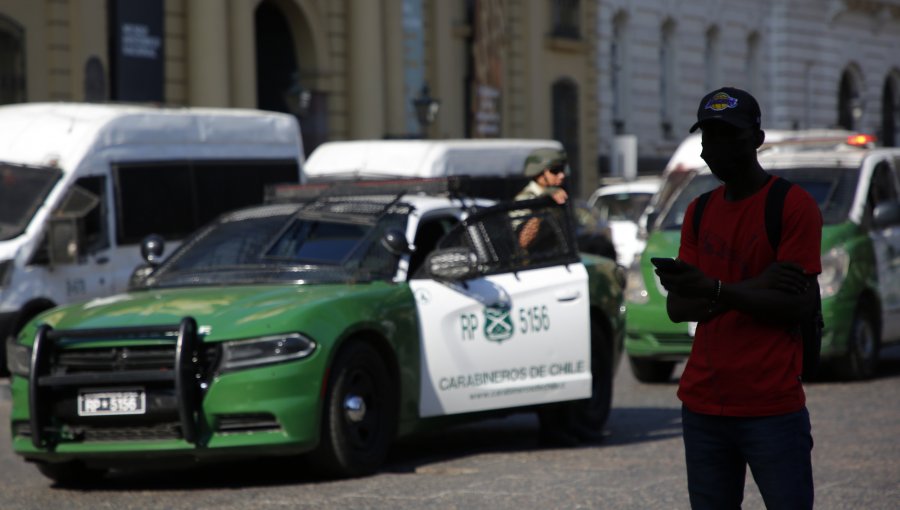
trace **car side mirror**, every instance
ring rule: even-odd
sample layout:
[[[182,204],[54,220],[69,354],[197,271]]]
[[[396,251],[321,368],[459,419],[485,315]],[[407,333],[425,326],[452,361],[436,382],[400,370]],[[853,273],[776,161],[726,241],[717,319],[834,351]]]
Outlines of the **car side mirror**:
[[[889,202],[876,205],[873,214],[873,226],[878,228],[887,227],[893,225],[900,224],[900,202]]]
[[[141,255],[145,262],[134,269],[130,277],[128,287],[131,290],[143,287],[145,281],[156,269],[162,261],[165,247],[164,240],[160,235],[152,234],[145,237],[142,241],[140,247]]]
[[[385,232],[381,239],[381,243],[392,255],[400,256],[408,254],[413,251],[408,242],[403,231],[396,228],[391,228]]]
[[[48,225],[48,253],[50,265],[71,264],[76,263],[81,255],[84,246],[83,231],[80,219],[70,218],[50,218]]]
[[[462,281],[474,278],[479,275],[479,271],[477,257],[472,251],[467,248],[449,248],[432,252],[426,259],[425,266],[427,273],[435,279],[442,281]]]
[[[646,224],[643,230],[648,234],[653,231],[656,222],[659,216],[659,211],[655,210],[648,212],[646,219]]]

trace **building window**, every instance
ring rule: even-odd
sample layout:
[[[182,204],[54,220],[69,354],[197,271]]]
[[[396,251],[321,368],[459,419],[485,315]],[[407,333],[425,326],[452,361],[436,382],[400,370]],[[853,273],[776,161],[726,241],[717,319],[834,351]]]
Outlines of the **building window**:
[[[862,97],[860,93],[861,87],[856,74],[849,68],[842,73],[839,89],[838,108],[838,125],[843,128],[849,130],[855,130],[859,124],[863,114],[864,108]]]
[[[659,60],[660,70],[659,74],[660,98],[660,125],[663,138],[670,139],[673,133],[673,121],[676,115],[675,99],[677,96],[675,75],[675,24],[673,20],[669,19],[663,23],[661,31],[661,39],[659,49]]]
[[[720,51],[719,44],[719,27],[713,26],[707,30],[705,38],[704,62],[706,67],[705,88],[708,92],[720,86],[719,69],[719,55]]]
[[[573,174],[569,180],[570,193],[578,194],[580,153],[579,136],[578,85],[571,80],[567,79],[559,79],[552,86],[552,137],[562,143],[566,151],[570,167]]]
[[[8,18],[0,16],[0,104],[25,102],[25,76],[24,31],[21,26]]]
[[[610,51],[611,65],[610,73],[612,94],[612,115],[614,134],[624,134],[627,129],[627,113],[629,109],[628,79],[627,32],[628,17],[626,13],[620,11],[613,20],[613,34]]]
[[[748,36],[747,43],[746,71],[747,77],[746,82],[751,92],[758,92],[761,77],[760,50],[760,37],[757,32],[753,32]]]
[[[572,39],[580,39],[580,4],[579,0],[551,0],[551,17],[552,23],[551,36]]]
[[[880,138],[884,146],[891,147],[895,147],[900,146],[900,133],[898,133],[898,127],[900,127],[900,98],[897,97],[900,92],[900,78],[896,72],[887,77],[884,84],[882,95],[882,118]]]

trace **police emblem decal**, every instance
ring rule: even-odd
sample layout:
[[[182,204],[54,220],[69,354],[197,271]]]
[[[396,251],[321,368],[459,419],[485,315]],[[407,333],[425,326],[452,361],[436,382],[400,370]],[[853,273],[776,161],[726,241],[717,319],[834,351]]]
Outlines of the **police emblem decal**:
[[[501,342],[510,339],[514,333],[514,328],[512,318],[510,314],[510,307],[484,307],[484,314],[485,321],[484,330],[485,337],[490,341]]]
[[[703,108],[708,110],[721,111],[730,108],[736,108],[738,104],[738,100],[723,92],[719,92],[712,97]]]

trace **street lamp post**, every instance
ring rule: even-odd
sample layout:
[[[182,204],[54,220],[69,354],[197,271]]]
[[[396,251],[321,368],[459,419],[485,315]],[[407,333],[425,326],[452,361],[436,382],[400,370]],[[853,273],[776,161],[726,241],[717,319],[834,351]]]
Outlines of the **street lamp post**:
[[[298,117],[305,117],[309,112],[312,96],[311,91],[300,84],[299,72],[293,73],[290,86],[284,92],[283,97],[289,112]]]
[[[428,128],[434,121],[440,109],[440,101],[431,97],[428,85],[424,83],[418,95],[412,101],[420,128],[420,137],[426,138]]]

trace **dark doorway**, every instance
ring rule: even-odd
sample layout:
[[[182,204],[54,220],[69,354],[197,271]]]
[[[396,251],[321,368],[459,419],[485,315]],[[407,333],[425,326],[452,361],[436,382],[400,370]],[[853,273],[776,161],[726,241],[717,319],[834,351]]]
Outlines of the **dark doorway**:
[[[562,143],[565,150],[572,173],[567,179],[570,194],[578,196],[580,185],[580,157],[578,111],[578,88],[575,83],[567,79],[556,80],[552,86],[552,137]]]
[[[7,104],[25,102],[25,81],[24,64],[25,60],[24,47],[24,30],[17,24],[7,18],[0,16],[0,104]]]
[[[285,97],[286,93],[293,84],[294,77],[299,71],[294,42],[290,28],[282,12],[270,2],[264,1],[257,7],[255,15],[257,78],[257,104],[259,109],[290,113]]]

